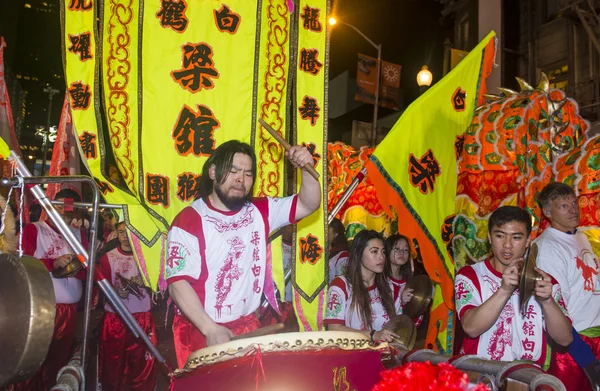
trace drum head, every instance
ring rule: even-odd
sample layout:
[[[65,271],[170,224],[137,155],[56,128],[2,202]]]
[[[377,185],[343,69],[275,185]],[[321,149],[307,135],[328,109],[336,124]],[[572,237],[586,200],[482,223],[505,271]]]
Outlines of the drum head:
[[[45,359],[53,335],[56,306],[53,285],[48,271],[40,260],[27,256],[20,258],[10,254],[0,254],[0,345],[2,349],[0,356],[0,387],[28,379],[35,373]]]

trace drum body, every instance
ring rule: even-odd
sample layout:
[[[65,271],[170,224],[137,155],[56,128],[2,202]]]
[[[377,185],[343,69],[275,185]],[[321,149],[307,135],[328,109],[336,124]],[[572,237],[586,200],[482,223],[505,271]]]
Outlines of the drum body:
[[[213,391],[252,390],[284,390],[288,391],[303,390],[327,391],[332,390],[370,390],[380,379],[380,373],[383,369],[380,349],[369,346],[369,340],[359,333],[326,331],[326,332],[286,333],[234,341],[200,350],[191,355],[185,367],[174,374],[173,383],[175,391],[209,390]]]

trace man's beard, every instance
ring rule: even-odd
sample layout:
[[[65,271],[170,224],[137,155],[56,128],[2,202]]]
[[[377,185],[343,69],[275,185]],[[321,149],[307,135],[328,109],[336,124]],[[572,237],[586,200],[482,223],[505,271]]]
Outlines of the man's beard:
[[[214,190],[216,194],[219,199],[229,210],[234,211],[241,209],[244,204],[251,199],[250,193],[244,196],[240,197],[231,197],[226,195],[222,190],[220,186],[214,186]]]

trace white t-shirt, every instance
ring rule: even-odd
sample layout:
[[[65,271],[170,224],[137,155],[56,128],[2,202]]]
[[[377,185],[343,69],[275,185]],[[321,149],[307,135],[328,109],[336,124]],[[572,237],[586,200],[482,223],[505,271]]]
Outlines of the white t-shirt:
[[[593,327],[600,326],[600,283],[599,274],[600,266],[597,258],[585,234],[580,231],[575,234],[568,234],[553,228],[549,227],[533,242],[538,244],[537,266],[555,278],[561,287],[566,307],[573,322],[573,326],[578,332]]]
[[[349,257],[349,251],[342,250],[333,256],[329,260],[329,282],[331,283],[336,276],[340,276],[345,274]]]
[[[128,253],[124,252],[119,246],[104,254],[100,261],[100,266],[106,278],[110,279],[112,285],[117,289],[121,287],[121,281],[117,276],[117,272],[126,279],[130,279],[141,276],[140,272],[132,252]],[[140,313],[150,311],[151,307],[151,303],[150,296],[146,289],[140,288],[141,298],[137,297],[130,292],[128,297],[122,300],[131,313]],[[105,305],[105,310],[109,312],[115,312],[108,300]]]
[[[219,211],[203,199],[196,200],[176,216],[168,235],[168,245],[166,267],[166,276],[169,283],[182,279],[188,280],[196,292],[206,312],[215,322],[222,323],[230,322],[252,313],[260,306],[263,291],[273,305],[274,289],[270,264],[267,260],[267,240],[270,233],[281,227],[294,222],[297,200],[297,196],[282,198],[256,198],[245,204],[238,212],[227,212]]]
[[[56,259],[63,255],[76,253],[62,236],[53,229],[44,221],[33,223],[37,231],[35,251],[32,255],[36,258],[41,259]],[[56,304],[71,304],[78,303],[82,296],[83,290],[82,281],[74,277],[62,278],[54,278],[50,271],[50,275],[53,284]],[[81,242],[81,231],[73,227],[68,226],[75,236],[77,240]]]
[[[534,297],[530,299],[525,317],[521,313],[519,303],[519,290],[515,289],[496,321],[489,329],[476,338],[465,336],[460,354],[475,354],[483,358],[498,361],[529,360],[543,366],[546,357],[546,346],[545,325],[541,307]],[[466,311],[480,306],[494,294],[500,288],[502,280],[502,274],[493,268],[489,260],[472,265],[464,266],[455,276],[455,302],[458,318],[462,318]],[[562,299],[559,285],[555,283],[552,289],[552,295],[562,309],[566,312]]]
[[[352,301],[352,290],[351,285],[345,276],[337,276],[331,283],[327,295],[326,313],[324,322],[326,325],[333,324],[341,324],[357,330],[368,330],[367,326],[363,324],[359,312],[351,310],[350,306]],[[385,324],[389,321],[390,317],[384,309],[378,289],[373,285],[369,290],[373,330],[381,330]],[[399,288],[390,283],[390,289],[392,290],[395,310],[397,315],[402,313],[400,302]]]

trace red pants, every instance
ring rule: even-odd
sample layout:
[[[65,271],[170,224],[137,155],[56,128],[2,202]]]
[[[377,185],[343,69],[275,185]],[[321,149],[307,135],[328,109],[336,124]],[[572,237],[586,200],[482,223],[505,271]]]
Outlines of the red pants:
[[[149,353],[141,340],[134,337],[118,315],[107,311],[104,316],[100,339],[100,357],[99,376],[103,391],[122,391],[131,390],[154,391],[156,384],[156,359]],[[149,337],[153,344],[157,343],[155,322],[150,311],[132,314],[144,331]]]
[[[56,383],[56,378],[60,369],[67,364],[70,358],[71,349],[74,335],[77,310],[77,304],[56,304],[55,327],[51,343],[45,360],[34,376],[24,382],[8,386],[6,390],[23,391],[37,391],[41,390],[46,391],[50,390]]]
[[[561,353],[553,350],[550,367],[548,373],[555,376],[562,381],[568,391],[591,391],[591,387],[587,377],[581,368],[576,363],[572,357],[567,353]],[[600,359],[600,337],[593,338],[582,335],[581,336],[584,342],[590,346],[596,358]]]
[[[207,346],[205,337],[185,316],[176,311],[172,327],[174,343],[178,367],[181,368],[185,365],[190,354]],[[252,314],[240,318],[234,321],[226,323],[218,323],[231,330],[234,335],[240,335],[260,328],[260,323],[256,316]]]

